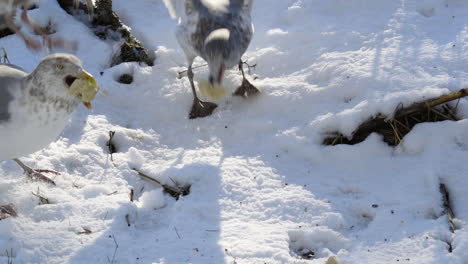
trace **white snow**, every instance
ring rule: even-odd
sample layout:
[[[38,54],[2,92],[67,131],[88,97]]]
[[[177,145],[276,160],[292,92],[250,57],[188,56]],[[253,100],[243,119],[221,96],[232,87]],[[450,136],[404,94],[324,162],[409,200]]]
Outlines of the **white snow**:
[[[76,54],[83,62],[84,68],[96,77],[103,91],[95,100],[92,113],[82,107],[75,113],[61,136],[46,148],[21,159],[32,167],[58,170],[63,174],[54,177],[57,187],[29,181],[13,161],[0,161],[0,204],[14,203],[20,216],[0,221],[0,263],[129,263],[269,263],[325,263],[328,257],[336,255],[343,264],[381,263],[466,264],[468,257],[467,157],[468,151],[468,120],[418,124],[396,148],[388,147],[376,133],[358,145],[322,146],[322,141],[328,132],[339,131],[348,136],[362,122],[380,113],[391,115],[397,106],[468,87],[468,2],[463,0],[280,0],[255,0],[252,13],[256,33],[244,58],[256,66],[248,77],[262,92],[258,97],[245,99],[228,96],[216,102],[219,106],[211,117],[188,120],[192,97],[187,78],[177,79],[177,72],[184,70],[185,58],[173,34],[176,21],[172,20],[163,2],[158,0],[113,0],[114,9],[133,32],[156,57],[154,67],[129,63],[108,67],[116,43],[100,40],[83,24],[64,12],[55,1],[40,0],[38,9],[30,11],[31,19],[44,26],[50,21],[57,31],[53,36],[79,41],[79,48]],[[32,53],[16,35],[0,39],[0,47],[6,47],[11,62],[31,71],[48,52]],[[177,200],[162,192],[161,186],[138,177],[134,167],[165,184],[191,185],[191,193]],[[450,190],[458,230],[451,233],[445,216],[439,186],[440,181]],[[233,92],[243,79],[236,68],[226,73],[225,86]],[[115,131],[114,143],[117,149],[112,162],[106,145],[109,131]],[[116,81],[122,73],[133,74],[134,82],[127,86]],[[461,116],[468,119],[468,100],[462,99],[457,106]],[[302,259],[297,254],[306,248],[315,252],[315,260]],[[195,81],[207,79],[207,67],[195,70]],[[48,198],[52,204],[40,204],[33,192]],[[135,192],[134,203],[129,200],[130,188]],[[448,241],[454,252],[448,252]],[[195,65],[205,63],[197,59]]]

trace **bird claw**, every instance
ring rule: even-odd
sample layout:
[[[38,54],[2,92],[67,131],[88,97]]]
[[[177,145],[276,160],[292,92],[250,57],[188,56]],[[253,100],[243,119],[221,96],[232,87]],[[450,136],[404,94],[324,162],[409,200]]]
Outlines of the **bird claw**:
[[[215,103],[207,102],[202,101],[198,99],[195,99],[192,106],[189,116],[190,119],[192,119],[204,117],[211,115],[214,110],[217,106]]]
[[[50,184],[55,186],[56,185],[54,181],[47,177],[42,174],[43,173],[51,173],[57,175],[61,175],[59,174],[61,173],[50,170],[44,170],[36,169],[32,169],[32,170],[27,172],[27,174],[31,179],[36,180],[42,181]]]
[[[260,90],[253,85],[245,78],[244,78],[242,83],[240,87],[239,86],[233,94],[233,95],[237,96],[241,96],[245,98],[249,97],[256,94],[260,93]]]
[[[9,205],[0,205],[0,220],[2,220],[11,217],[16,217],[17,215],[16,211],[13,205],[11,204],[7,204]]]

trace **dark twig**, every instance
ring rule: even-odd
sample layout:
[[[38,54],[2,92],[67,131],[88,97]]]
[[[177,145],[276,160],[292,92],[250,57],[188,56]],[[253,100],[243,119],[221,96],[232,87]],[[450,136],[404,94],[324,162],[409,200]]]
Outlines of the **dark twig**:
[[[130,195],[130,201],[133,202],[134,200],[134,189],[132,189],[131,188],[130,193],[129,197]]]
[[[461,99],[460,97],[457,101],[456,106],[455,104],[454,111],[456,112],[458,108],[459,103]]]
[[[455,226],[453,220],[455,216],[454,215],[450,199],[449,193],[445,185],[446,184],[441,183],[439,187],[440,191],[442,195],[443,204],[444,208],[444,211],[448,218],[449,228],[450,226],[450,231],[453,233],[455,230]]]
[[[111,159],[112,162],[113,160],[113,153],[117,152],[116,151],[116,148],[112,140],[113,140],[113,139],[115,135],[115,131],[109,131],[109,139],[106,145],[107,145],[110,155]]]
[[[0,206],[0,220],[7,219],[5,218],[12,217],[17,217],[17,214],[15,209],[13,205],[14,204],[7,204],[9,205],[4,205]]]
[[[125,217],[125,219],[127,223],[128,227],[132,226],[131,225],[130,221],[130,217],[129,214],[126,214]]]
[[[80,234],[90,234],[93,232],[89,229],[84,227],[82,227],[83,231],[77,233]]]
[[[146,179],[154,182],[162,186],[165,192],[166,192],[172,196],[177,199],[181,196],[184,196],[189,194],[190,190],[190,185],[183,187],[175,187],[165,184],[162,183],[156,179],[153,178],[135,168],[132,169],[137,172],[140,176]]]
[[[455,225],[453,221],[454,217],[455,217],[453,211],[450,198],[449,193],[445,185],[446,184],[440,183],[439,188],[440,191],[442,195],[443,205],[444,209],[444,213],[447,215],[449,227],[451,232],[454,233],[455,229]],[[448,251],[451,253],[453,251],[453,247],[451,241],[448,240],[444,242],[446,242],[448,246]]]
[[[179,239],[181,239],[181,237],[178,232],[177,228],[174,226],[174,229]]]
[[[443,105],[442,108],[452,119],[456,121],[459,120],[456,116],[455,113],[450,106],[446,105]]]

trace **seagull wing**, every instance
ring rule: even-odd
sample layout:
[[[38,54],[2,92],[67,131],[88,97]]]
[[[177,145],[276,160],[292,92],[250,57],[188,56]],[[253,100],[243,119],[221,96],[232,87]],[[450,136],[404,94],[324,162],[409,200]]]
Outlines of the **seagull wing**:
[[[169,12],[170,16],[174,19],[178,19],[182,17],[185,13],[184,6],[186,2],[188,2],[192,3],[192,0],[163,0],[164,3]]]
[[[19,67],[14,65],[4,64],[0,64],[0,126],[3,121],[7,121],[10,117],[9,108],[9,104],[13,98],[11,93],[11,89],[15,89],[19,87],[21,80],[28,74]]]

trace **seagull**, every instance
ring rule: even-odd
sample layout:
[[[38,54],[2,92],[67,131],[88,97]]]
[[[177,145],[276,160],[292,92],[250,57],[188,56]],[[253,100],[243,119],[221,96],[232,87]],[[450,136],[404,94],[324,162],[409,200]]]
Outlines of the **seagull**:
[[[176,31],[176,37],[187,58],[188,64],[187,75],[189,79],[194,98],[189,118],[193,119],[210,115],[217,106],[215,103],[202,101],[198,98],[193,79],[194,75],[192,69],[193,60],[198,56],[202,58],[208,63],[209,73],[209,85],[203,85],[207,93],[220,93],[213,90],[221,88],[224,71],[237,65],[243,76],[243,84],[235,91],[234,95],[249,96],[259,92],[256,88],[247,81],[243,68],[241,57],[249,46],[253,33],[253,26],[251,22],[251,12],[253,0],[163,0],[171,16],[179,21]]]
[[[20,7],[22,7],[21,20],[32,29],[35,34],[42,36],[44,40],[49,48],[56,47],[64,47],[72,50],[76,50],[76,43],[69,43],[59,39],[52,39],[48,37],[46,32],[40,27],[35,24],[30,20],[27,12],[34,4],[34,0],[3,0],[0,3],[0,30],[9,29],[15,34],[21,37],[28,47],[29,48],[38,52],[42,47],[41,43],[31,38],[21,31],[15,23],[16,10]],[[92,18],[94,8],[92,0],[86,0],[88,9],[88,13]],[[73,4],[75,8],[78,8],[79,2],[81,0],[73,0]]]
[[[0,159],[13,159],[24,171],[30,178],[44,181],[55,186],[54,181],[43,175],[42,173],[57,173],[53,171],[32,169],[20,161],[19,157],[31,154],[45,147],[57,138],[68,123],[70,115],[77,107],[81,101],[87,108],[91,110],[91,103],[99,89],[95,78],[84,70],[79,59],[73,55],[65,54],[53,54],[47,56],[40,61],[38,65],[31,73],[27,73],[18,66],[7,64],[0,64]],[[6,210],[12,207],[0,206],[0,212]]]

